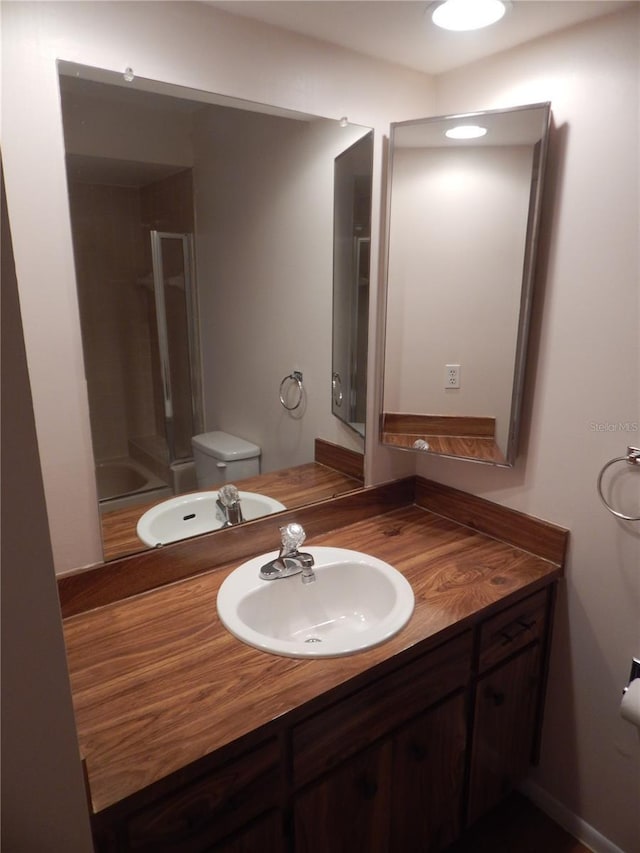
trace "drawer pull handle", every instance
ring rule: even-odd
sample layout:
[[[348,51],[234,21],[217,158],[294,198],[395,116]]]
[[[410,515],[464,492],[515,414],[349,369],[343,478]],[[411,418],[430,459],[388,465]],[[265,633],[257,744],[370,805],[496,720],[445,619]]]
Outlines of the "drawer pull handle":
[[[505,645],[513,641],[529,631],[535,628],[536,624],[535,620],[528,622],[523,618],[511,625],[510,625],[508,629],[503,629],[500,635],[502,638],[502,644]]]

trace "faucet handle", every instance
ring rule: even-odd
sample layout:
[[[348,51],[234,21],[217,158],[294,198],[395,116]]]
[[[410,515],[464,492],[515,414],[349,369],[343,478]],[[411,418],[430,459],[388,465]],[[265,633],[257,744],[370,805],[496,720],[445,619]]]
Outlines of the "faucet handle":
[[[225,484],[218,491],[218,496],[223,506],[228,507],[239,502],[240,499],[238,490],[236,486],[231,484]]]
[[[282,554],[290,554],[295,552],[304,542],[306,538],[306,534],[302,526],[297,523],[293,522],[280,528],[282,543]]]
[[[227,484],[218,489],[218,496],[216,503],[221,513],[221,517],[223,521],[223,527],[228,527],[243,522],[244,520],[239,492],[236,486],[231,484]]]

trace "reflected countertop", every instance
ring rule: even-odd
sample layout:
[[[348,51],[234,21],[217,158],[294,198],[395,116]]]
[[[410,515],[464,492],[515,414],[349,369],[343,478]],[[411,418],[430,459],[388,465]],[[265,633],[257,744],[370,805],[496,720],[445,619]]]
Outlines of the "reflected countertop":
[[[342,494],[362,487],[361,481],[317,462],[313,462],[233,482],[242,491],[264,494],[284,504],[289,510]],[[162,501],[157,500],[105,513],[101,517],[104,557],[108,561],[148,549],[136,534],[136,526],[141,514]]]

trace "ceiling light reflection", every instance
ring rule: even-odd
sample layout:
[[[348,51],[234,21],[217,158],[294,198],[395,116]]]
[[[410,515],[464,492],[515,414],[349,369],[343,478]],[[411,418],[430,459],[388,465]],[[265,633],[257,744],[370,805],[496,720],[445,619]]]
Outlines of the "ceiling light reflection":
[[[447,0],[435,8],[432,14],[432,20],[438,26],[445,29],[456,31],[465,31],[483,28],[499,21],[504,15],[506,11],[506,4],[500,0]]]
[[[477,125],[460,125],[449,129],[445,132],[445,136],[452,139],[473,139],[482,137],[487,134],[487,129]]]

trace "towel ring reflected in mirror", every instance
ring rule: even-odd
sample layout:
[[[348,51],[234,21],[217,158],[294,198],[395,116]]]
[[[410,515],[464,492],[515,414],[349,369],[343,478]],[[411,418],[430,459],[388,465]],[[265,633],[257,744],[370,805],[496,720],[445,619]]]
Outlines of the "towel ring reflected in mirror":
[[[338,407],[342,407],[343,398],[342,383],[341,378],[339,373],[333,371],[332,378],[332,395],[333,403]]]
[[[300,406],[303,399],[303,374],[299,371],[293,371],[292,373],[284,377],[280,383],[279,396],[281,405],[288,411],[296,411]],[[292,405],[288,404],[285,394],[286,387],[288,382],[294,382],[297,386],[297,401]]]

